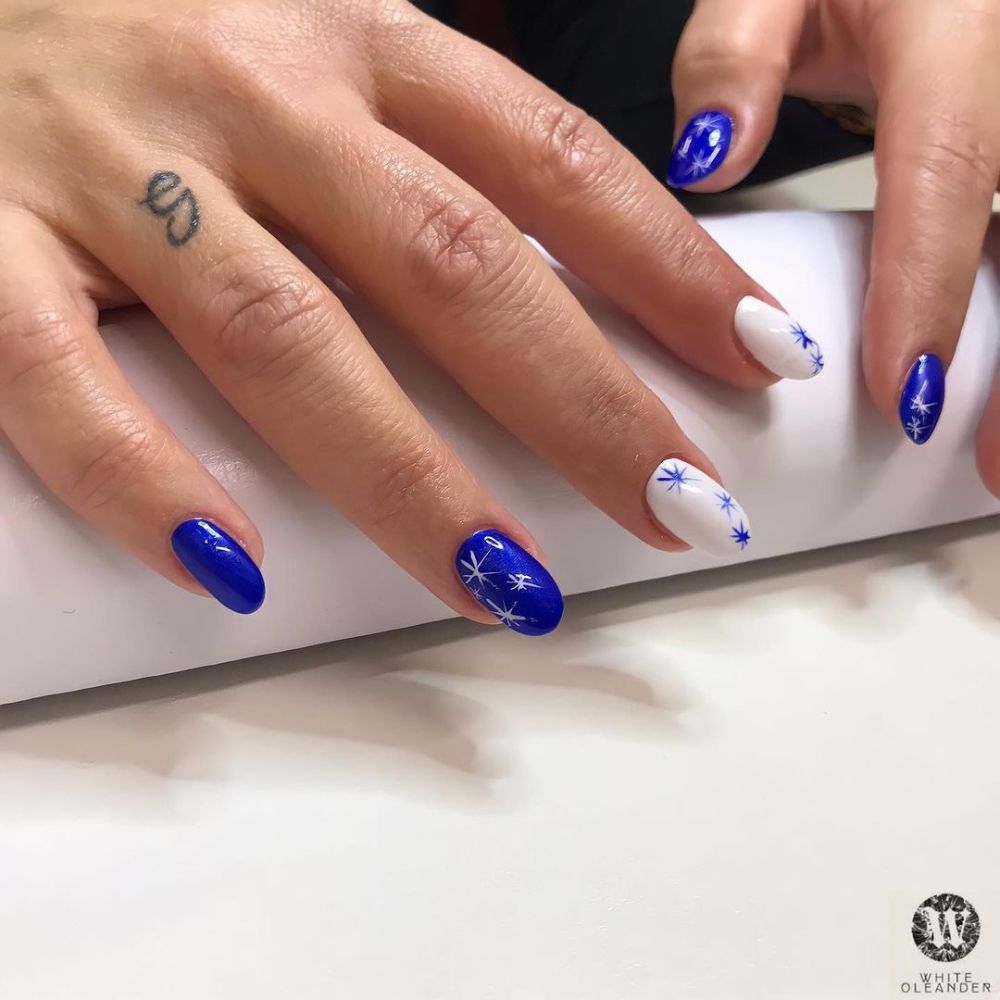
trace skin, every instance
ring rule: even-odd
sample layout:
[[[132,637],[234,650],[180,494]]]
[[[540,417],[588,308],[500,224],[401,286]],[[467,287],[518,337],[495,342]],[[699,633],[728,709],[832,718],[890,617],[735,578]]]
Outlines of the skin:
[[[863,371],[873,402],[892,422],[908,370],[919,354],[931,351],[950,363],[963,325],[1000,174],[1000,0],[699,0],[676,53],[673,76],[679,131],[690,116],[709,108],[729,111],[736,124],[734,143],[723,166],[691,190],[720,191],[743,179],[759,159],[773,131],[780,100],[786,92],[815,99],[856,104],[877,111],[876,162],[878,188],[869,285],[864,314]],[[977,436],[977,464],[987,488],[1000,497],[1000,384],[998,380]]]
[[[594,122],[488,49],[445,28],[400,0],[72,0],[0,0],[0,375],[0,430],[62,501],[178,586],[199,590],[169,550],[170,531],[192,515],[210,518],[239,539],[259,562],[264,545],[253,523],[126,382],[96,332],[98,309],[141,300],[149,306],[225,397],[288,464],[446,604],[476,621],[494,622],[462,588],[451,563],[458,544],[479,527],[498,528],[538,555],[532,536],[461,462],[407,399],[335,296],[284,245],[288,237],[308,243],[346,284],[372,301],[454,377],[473,398],[621,525],[666,552],[686,547],[655,525],[643,502],[646,476],[668,454],[719,473],[609,344],[522,234],[530,233],[691,365],[734,386],[757,390],[776,380],[741,350],[732,328],[735,305],[746,295],[775,301],[728,258],[644,169]]]

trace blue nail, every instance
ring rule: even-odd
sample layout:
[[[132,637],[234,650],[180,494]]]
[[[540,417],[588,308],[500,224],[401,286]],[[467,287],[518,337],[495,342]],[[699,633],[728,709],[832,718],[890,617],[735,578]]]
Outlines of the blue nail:
[[[175,529],[171,538],[172,547],[179,560],[197,581],[224,606],[240,614],[252,614],[260,608],[265,598],[265,584],[260,570],[248,554],[233,538],[220,528],[207,520],[193,519],[183,523]]]
[[[456,568],[467,589],[479,603],[513,631],[528,635],[544,635],[555,629],[563,614],[563,599],[557,584],[545,568],[531,555],[505,535],[495,530],[481,530],[469,537],[460,547],[455,558]]]
[[[941,416],[945,397],[945,370],[940,358],[934,354],[924,354],[919,356],[908,374],[900,399],[898,412],[900,421],[908,438],[916,444],[924,444],[930,439]]]
[[[700,181],[711,174],[722,165],[730,148],[733,132],[733,121],[726,113],[717,111],[707,111],[692,118],[684,128],[673,151],[666,178],[668,185],[677,188],[684,188]]]

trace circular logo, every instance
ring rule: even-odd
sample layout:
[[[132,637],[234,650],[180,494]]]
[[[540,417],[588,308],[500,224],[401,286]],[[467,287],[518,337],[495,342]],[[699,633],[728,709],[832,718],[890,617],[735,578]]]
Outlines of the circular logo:
[[[939,962],[951,962],[965,958],[975,947],[979,939],[981,930],[980,920],[974,906],[960,896],[946,893],[928,897],[914,912],[912,924],[912,936],[917,947],[926,957]]]

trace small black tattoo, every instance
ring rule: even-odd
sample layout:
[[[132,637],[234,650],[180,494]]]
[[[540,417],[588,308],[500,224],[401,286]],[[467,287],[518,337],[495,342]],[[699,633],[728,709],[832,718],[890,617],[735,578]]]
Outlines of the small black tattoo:
[[[180,247],[189,242],[198,231],[201,221],[201,212],[197,199],[189,187],[182,187],[182,181],[178,174],[170,171],[163,171],[153,174],[149,182],[146,195],[138,204],[144,206],[157,217],[167,219],[167,239],[171,246]]]

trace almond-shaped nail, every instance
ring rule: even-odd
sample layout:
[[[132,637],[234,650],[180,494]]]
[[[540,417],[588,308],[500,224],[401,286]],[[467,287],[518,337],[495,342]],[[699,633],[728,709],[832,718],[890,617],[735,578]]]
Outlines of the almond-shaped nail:
[[[220,527],[205,519],[191,519],[180,524],[172,534],[171,543],[176,556],[192,576],[220,603],[232,611],[245,615],[255,613],[263,603],[265,595],[264,579],[259,568],[242,546]]]
[[[673,458],[660,463],[648,479],[645,498],[651,513],[663,528],[693,547],[721,557],[738,554],[747,548],[751,540],[750,520],[740,504],[723,486],[692,464]]]
[[[722,111],[706,111],[691,118],[684,128],[673,150],[666,179],[669,186],[676,188],[683,188],[699,182],[719,168],[724,161],[731,145],[733,134],[733,119]]]
[[[941,416],[945,398],[945,371],[944,366],[937,354],[921,354],[912,366],[908,374],[901,394],[898,411],[900,421],[908,438],[916,444],[924,444],[930,439]]]
[[[752,356],[771,372],[781,377],[800,380],[812,378],[824,369],[824,359],[820,346],[804,327],[779,309],[751,296],[746,296],[737,305],[734,325],[737,336]]]
[[[476,601],[512,631],[526,635],[539,636],[553,631],[560,622],[563,611],[563,599],[560,589],[551,575],[537,559],[504,534],[494,529],[479,530],[464,541],[455,555],[456,569],[464,585]]]

